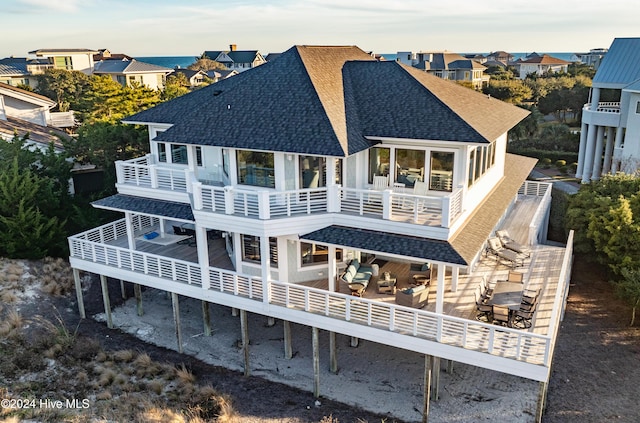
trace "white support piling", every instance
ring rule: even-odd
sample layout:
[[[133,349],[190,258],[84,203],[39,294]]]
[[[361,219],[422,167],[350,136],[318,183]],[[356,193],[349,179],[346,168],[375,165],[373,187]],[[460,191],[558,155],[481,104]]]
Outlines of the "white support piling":
[[[84,319],[86,318],[86,314],[84,306],[82,291],[82,286],[80,277],[79,270],[73,267],[73,274],[76,293],[79,313],[81,318]]]
[[[291,329],[290,322],[286,320],[283,321],[284,331],[284,355],[286,359],[291,359],[292,357],[292,344]]]
[[[249,351],[249,346],[248,325],[247,314],[246,310],[240,310],[241,332],[242,342],[242,346],[244,361],[244,376],[250,376]]]
[[[212,332],[211,328],[210,313],[209,303],[208,302],[203,300],[201,303],[202,303],[203,324],[203,328],[205,336],[211,336]]]
[[[332,331],[329,334],[329,338],[330,360],[330,371],[335,374],[339,373],[338,372],[337,354],[336,345],[336,333]]]
[[[142,302],[141,285],[139,284],[134,284],[134,294],[136,302],[136,308],[137,314],[138,316],[142,316],[144,314]]]
[[[182,339],[181,332],[180,318],[179,307],[179,298],[177,293],[172,292],[171,295],[173,311],[174,320],[175,326],[175,330],[178,346],[178,352],[183,353]]]
[[[107,277],[103,275],[100,275],[101,286],[105,313],[107,325],[108,328],[113,329],[113,323],[112,319],[110,303],[108,287],[107,282]]]
[[[320,376],[319,353],[319,329],[315,327],[312,327],[312,337],[313,359],[314,383],[313,389],[314,397],[318,398],[320,395]]]

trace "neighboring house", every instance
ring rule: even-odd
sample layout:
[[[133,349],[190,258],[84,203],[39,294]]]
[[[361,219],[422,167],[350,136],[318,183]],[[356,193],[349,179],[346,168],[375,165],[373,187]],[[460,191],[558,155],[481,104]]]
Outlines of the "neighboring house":
[[[52,67],[46,59],[31,59],[23,58],[9,57],[7,58],[0,59],[0,82],[15,86],[22,84],[27,86],[34,87],[37,85],[37,75],[44,73],[45,70]]]
[[[576,176],[586,183],[592,180],[598,180],[602,174],[621,172],[633,174],[640,169],[640,38],[615,38],[593,78],[590,100],[583,108],[578,161]],[[604,89],[616,92],[619,100],[614,102],[600,102],[601,93]]]
[[[59,128],[74,127],[76,124],[72,111],[68,112],[53,112],[49,111],[57,104],[47,97],[0,82],[0,119],[8,117],[12,117],[27,121],[44,127],[49,126]]]
[[[603,48],[599,48],[595,49],[591,49],[588,53],[576,53],[575,56],[576,61],[593,67],[597,71],[600,64],[607,53],[609,49]]]
[[[74,70],[82,72],[88,75],[92,74],[94,70],[94,64],[93,55],[99,53],[98,51],[89,49],[40,49],[29,52],[30,55],[34,55],[38,58],[46,58],[51,66],[56,69]]]
[[[417,68],[444,79],[455,81],[463,81],[471,83],[475,89],[479,89],[489,81],[489,76],[485,75],[486,66],[458,54],[443,52],[420,52],[416,53],[408,52],[398,52],[396,61],[403,64]]]
[[[487,61],[495,61],[503,63],[505,65],[510,65],[514,60],[515,59],[513,55],[507,52],[503,51],[497,51],[489,54],[486,58]]]
[[[188,82],[190,87],[196,87],[202,84],[208,76],[206,72],[199,70],[195,70],[178,68],[173,70],[167,77],[180,74],[184,75]]]
[[[265,56],[265,61],[270,62],[268,61],[272,61],[279,57],[282,53],[270,53]]]
[[[207,58],[221,63],[231,70],[235,70],[239,72],[254,68],[267,62],[264,57],[256,50],[237,50],[237,46],[235,44],[231,44],[229,50],[223,51],[205,51],[204,54]]]
[[[93,55],[93,60],[95,63],[106,60],[133,60],[134,58],[128,55],[119,53],[112,53],[107,49],[99,49],[97,53]]]
[[[529,74],[541,75],[553,72],[567,72],[570,62],[550,56],[546,54],[540,55],[534,53],[528,56],[525,60],[515,62],[517,68],[519,73],[519,79],[525,79]]]
[[[272,62],[128,117],[123,122],[148,126],[151,154],[116,164],[118,194],[93,202],[95,207],[124,213],[124,219],[69,237],[70,263],[74,270],[80,310],[83,314],[80,271],[95,272],[101,276],[104,298],[108,298],[107,277],[170,292],[177,311],[179,294],[211,303],[239,310],[243,327],[244,367],[250,369],[245,313],[249,312],[284,321],[284,354],[292,360],[290,322],[311,326],[316,338],[319,329],[351,337],[352,345],[360,338],[431,356],[434,370],[432,389],[437,397],[440,359],[447,359],[541,381],[538,411],[541,416],[557,333],[567,293],[572,252],[570,236],[567,248],[545,245],[551,184],[525,181],[536,160],[506,153],[508,131],[529,114],[524,110],[394,61],[378,61],[356,47],[294,46]],[[484,280],[506,279],[508,267],[485,255],[488,238],[499,228],[509,228],[533,253],[527,257],[512,253],[525,284],[515,287],[539,290],[541,303],[529,331],[477,321],[474,293]],[[337,372],[336,342],[331,342],[331,370]],[[431,280],[428,287],[406,289],[411,282]],[[393,400],[409,402],[402,388]],[[105,302],[106,321],[111,325],[111,310]]]
[[[29,134],[29,143],[45,150],[52,142],[57,151],[61,151],[63,148],[59,137],[67,137],[66,133],[54,127],[51,122],[58,117],[49,110],[57,104],[48,98],[4,83],[0,83],[0,138],[11,141],[15,135],[22,136]]]
[[[217,69],[215,70],[210,70],[206,72],[207,76],[214,82],[218,82],[219,81],[239,74],[239,72],[235,70],[229,70]]]
[[[164,87],[166,76],[171,73],[173,69],[143,62],[135,60],[128,60],[109,60],[96,63],[95,69],[93,73],[97,75],[108,75],[115,81],[122,85],[131,87],[135,84],[157,90]]]

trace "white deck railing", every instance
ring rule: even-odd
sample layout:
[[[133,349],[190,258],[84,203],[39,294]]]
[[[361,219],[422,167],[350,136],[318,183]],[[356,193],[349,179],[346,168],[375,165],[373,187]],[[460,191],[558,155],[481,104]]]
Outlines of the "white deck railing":
[[[147,155],[143,157],[126,161],[117,161],[116,166],[117,184],[126,184],[156,189],[163,189],[181,192],[187,192],[187,177],[188,169],[175,168],[153,164],[151,155]]]
[[[542,198],[533,217],[529,226],[528,241],[528,245],[535,245],[544,240],[539,239],[544,227],[543,222],[547,217],[546,213],[548,212],[551,199],[552,183],[526,180],[518,191],[518,195],[523,195],[541,197]]]
[[[360,325],[364,325],[398,333],[534,364],[548,366],[551,360],[553,334],[557,328],[562,301],[566,300],[566,288],[570,270],[570,257],[572,249],[568,248],[563,264],[560,281],[554,302],[554,310],[550,325],[549,333],[545,335],[487,324],[480,322],[397,305],[289,283],[274,281],[268,282],[269,304],[325,316]],[[185,284],[202,288],[201,268],[199,264],[115,246],[106,243],[126,235],[126,226],[124,219],[69,238],[70,254],[73,258],[164,279],[179,284]],[[209,267],[209,290],[231,295],[240,296],[262,302],[264,292],[261,278],[222,269]],[[152,225],[151,221],[135,223],[142,230]],[[254,311],[262,310],[261,306]]]
[[[592,104],[588,103],[584,105],[584,110],[591,111],[606,113],[613,113],[620,114],[620,102],[599,102],[595,110],[592,110]]]

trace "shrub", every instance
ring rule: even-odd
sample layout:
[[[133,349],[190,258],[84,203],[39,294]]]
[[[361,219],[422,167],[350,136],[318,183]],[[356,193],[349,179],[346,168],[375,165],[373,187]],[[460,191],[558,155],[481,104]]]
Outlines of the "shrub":
[[[568,168],[565,164],[564,166],[560,166],[558,169],[562,175],[567,175],[568,173]]]
[[[555,166],[558,168],[560,168],[564,166],[566,166],[566,160],[564,160],[560,159],[555,162]]]
[[[550,168],[551,162],[552,162],[551,159],[547,158],[543,158],[545,159],[542,159],[542,163],[544,168],[546,169]]]
[[[569,167],[571,171],[571,172],[575,174],[577,170],[578,163],[576,162],[574,162],[570,164]]]

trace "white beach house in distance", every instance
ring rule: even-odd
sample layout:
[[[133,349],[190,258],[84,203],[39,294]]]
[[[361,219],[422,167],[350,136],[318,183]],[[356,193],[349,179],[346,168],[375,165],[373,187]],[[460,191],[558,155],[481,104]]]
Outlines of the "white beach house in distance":
[[[357,47],[294,46],[273,61],[129,117],[127,123],[148,125],[151,154],[117,164],[117,194],[94,202],[95,207],[123,212],[124,218],[70,237],[70,260],[76,279],[80,309],[84,314],[79,270],[100,274],[104,291],[109,277],[170,292],[176,305],[180,295],[203,300],[203,319],[208,326],[208,304],[218,304],[240,311],[244,351],[248,351],[246,313],[255,313],[283,321],[285,356],[292,358],[290,321],[311,327],[315,340],[320,329],[330,333],[331,370],[337,372],[336,333],[349,337],[353,345],[363,339],[425,354],[434,370],[432,395],[438,396],[440,359],[447,359],[540,381],[538,419],[542,412],[557,332],[567,294],[572,237],[565,247],[544,245],[550,200],[550,184],[525,181],[536,160],[506,153],[507,132],[529,112],[399,63],[377,61]],[[475,294],[487,294],[483,280],[497,291],[511,290],[512,312],[504,325],[493,324],[493,309],[504,309],[508,304],[490,296],[486,303]],[[537,307],[526,317],[516,315],[526,289],[535,293]],[[497,229],[507,230],[522,252],[505,249],[493,235]],[[313,391],[319,396],[322,386],[315,371]],[[519,283],[495,283],[510,276],[519,278]],[[252,369],[246,352],[244,365],[246,374]],[[478,313],[479,304],[494,308]],[[104,311],[111,321],[108,300]]]
[[[640,38],[615,38],[594,77],[589,102],[583,108],[578,164],[576,175],[584,183],[599,179],[602,174],[621,172],[635,173],[640,167]],[[601,95],[605,90],[614,93],[616,101],[601,101]]]

